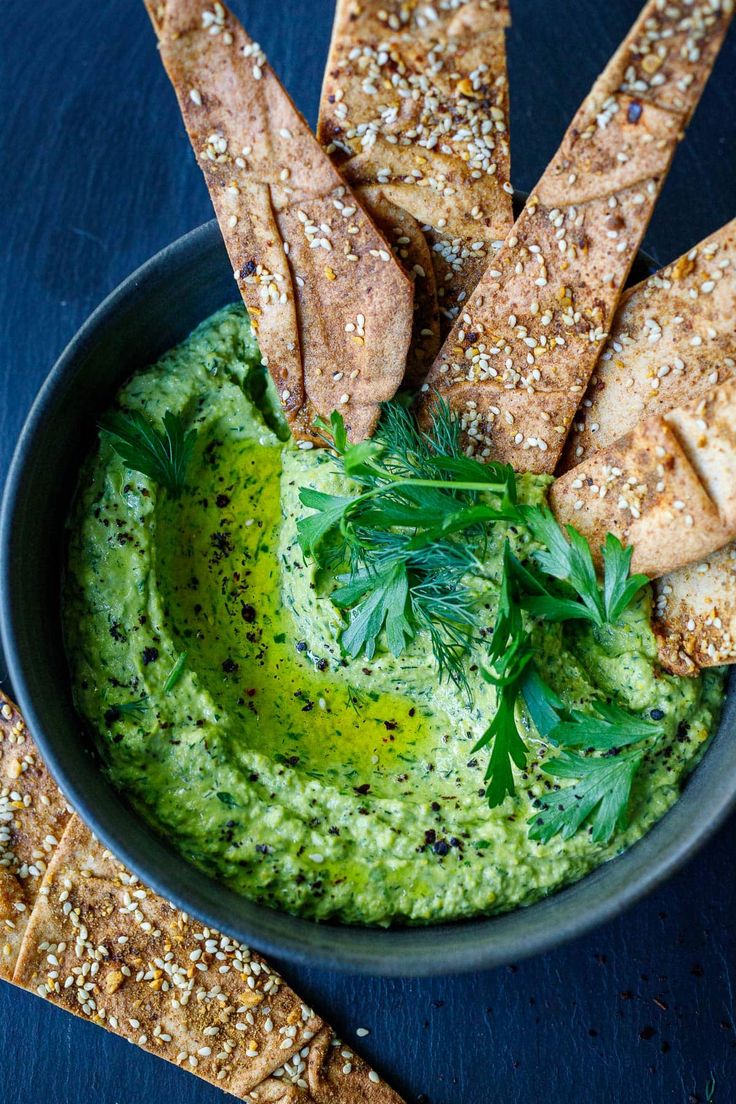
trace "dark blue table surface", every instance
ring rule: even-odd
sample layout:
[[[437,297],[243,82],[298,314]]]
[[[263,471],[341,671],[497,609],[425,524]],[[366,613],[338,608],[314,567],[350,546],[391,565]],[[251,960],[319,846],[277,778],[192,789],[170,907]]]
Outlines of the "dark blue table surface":
[[[694,861],[655,894],[596,933],[540,958],[476,976],[417,981],[356,978],[281,964],[285,976],[351,1041],[360,1025],[371,1030],[358,1046],[410,1100],[446,1104],[554,1104],[571,1099],[598,1104],[736,1101],[736,967],[736,883],[732,820]],[[31,4],[8,4],[3,18],[1,131],[3,154],[0,213],[5,264],[0,275],[0,475],[4,475],[18,431],[37,389],[58,353],[97,303],[134,268],[176,237],[211,217],[209,201],[160,64],[142,3],[131,0],[37,0]],[[223,1099],[218,1090],[24,993],[0,985],[0,1104],[122,1104],[175,1098],[182,1104],[207,1104]],[[553,153],[569,119],[639,9],[639,0],[513,0],[514,24],[509,36],[513,182],[528,191]],[[733,30],[665,187],[645,245],[659,261],[669,261],[734,215],[736,206],[736,35]],[[314,125],[332,15],[332,0],[236,0],[235,9],[264,48],[298,105]]]

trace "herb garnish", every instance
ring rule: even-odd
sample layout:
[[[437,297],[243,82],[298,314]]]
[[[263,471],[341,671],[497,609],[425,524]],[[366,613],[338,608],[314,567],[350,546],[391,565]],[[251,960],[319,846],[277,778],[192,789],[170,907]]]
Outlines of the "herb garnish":
[[[589,757],[563,752],[544,765],[545,772],[556,778],[579,780],[574,784],[563,788],[551,795],[541,810],[530,821],[529,837],[546,843],[558,833],[568,840],[590,817],[592,828],[591,839],[596,843],[607,843],[615,829],[626,826],[626,815],[633,778],[641,762],[643,752],[636,752],[614,757]]]
[[[162,418],[163,432],[159,431],[146,416],[139,412],[114,411],[105,415],[100,421],[100,428],[109,435],[112,446],[128,467],[149,477],[176,498],[183,488],[197,433],[196,428],[185,432],[183,417],[168,410]]]
[[[188,655],[188,651],[183,651],[178,656],[174,664],[163,685],[163,693],[168,694],[172,691],[181,678],[185,668]]]
[[[217,791],[216,796],[225,806],[232,808],[239,807],[238,803],[231,793],[224,791]]]
[[[557,694],[542,679],[533,665],[524,681],[522,692],[527,709],[541,736],[554,745],[563,748],[583,748],[603,754],[586,756],[566,751],[542,763],[542,770],[554,778],[578,780],[575,784],[556,791],[537,801],[538,811],[530,820],[530,838],[547,842],[559,833],[563,839],[569,838],[589,819],[591,824],[591,837],[594,842],[606,843],[618,827],[625,827],[628,804],[633,778],[643,758],[644,749],[620,754],[620,748],[648,741],[655,743],[664,732],[661,724],[628,712],[616,704],[598,700],[591,703],[592,713],[566,708]]]
[[[482,677],[497,688],[497,712],[472,751],[490,748],[486,796],[493,807],[515,793],[513,766],[523,770],[528,756],[519,716],[524,706],[544,739],[562,748],[584,748],[601,754],[586,756],[565,750],[541,765],[553,777],[578,780],[554,794],[531,821],[531,837],[547,841],[560,831],[565,839],[590,819],[594,841],[605,841],[624,822],[632,781],[644,752],[619,753],[621,747],[660,736],[660,727],[611,703],[595,702],[590,713],[568,709],[536,673],[531,633],[534,618],[556,622],[587,621],[598,627],[616,622],[649,580],[643,575],[630,576],[631,552],[609,533],[602,549],[602,586],[588,542],[572,525],[561,529],[549,508],[518,503],[514,469],[496,462],[481,463],[462,453],[460,420],[438,397],[429,427],[420,429],[405,406],[388,403],[374,440],[350,445],[340,413],[316,424],[334,451],[336,466],[358,486],[355,495],[329,495],[306,487],[300,491],[301,502],[315,512],[297,521],[298,540],[304,553],[334,572],[337,585],[330,598],[348,617],[340,642],[347,655],[373,657],[381,635],[390,652],[398,658],[421,630],[428,633],[440,678],[449,677],[469,694],[466,662],[473,649],[485,648],[489,669],[480,668]],[[498,607],[490,641],[480,635],[478,581],[484,578],[483,560],[493,525],[526,526],[539,546],[523,564],[505,539]]]
[[[616,622],[638,593],[649,581],[646,575],[629,575],[633,548],[624,548],[618,538],[609,533],[602,548],[603,588],[599,584],[590,547],[586,539],[571,525],[566,526],[567,538],[549,508],[534,506],[521,506],[522,516],[534,536],[544,546],[532,554],[543,573],[568,585],[575,595],[551,593],[535,573],[525,570],[517,563],[515,567],[521,583],[529,591],[521,599],[524,608],[546,620],[559,621],[579,619],[588,620],[599,626]]]
[[[524,627],[521,608],[518,597],[518,577],[513,569],[513,557],[508,540],[504,543],[504,562],[496,621],[488,651],[493,667],[493,673],[481,668],[482,677],[497,688],[497,711],[489,726],[473,748],[473,753],[487,746],[492,748],[485,778],[488,783],[486,795],[491,807],[501,804],[507,795],[513,796],[515,792],[512,762],[521,770],[526,764],[526,749],[516,718],[517,705],[526,673],[533,658],[529,636]]]
[[[110,706],[108,712],[114,715],[113,719],[119,719],[119,716],[132,715],[144,712],[149,708],[148,696],[144,695],[139,699],[132,700],[127,702],[119,703]]]
[[[441,678],[448,676],[467,690],[465,660],[471,648],[477,621],[477,600],[464,580],[470,574],[483,572],[478,555],[487,540],[489,523],[517,518],[515,476],[510,466],[492,463],[482,464],[463,455],[460,442],[461,426],[445,402],[440,404],[428,431],[420,430],[409,411],[398,405],[388,405],[375,439],[352,446],[348,443],[342,416],[333,412],[329,423],[317,423],[333,446],[338,466],[359,488],[353,497],[329,495],[305,487],[299,492],[302,503],[315,511],[297,522],[298,538],[303,551],[324,566],[349,567],[348,574],[338,574],[332,601],[348,613],[348,624],[342,636],[342,646],[350,656],[372,658],[379,635],[384,631],[388,649],[398,657],[421,630],[428,631]]]

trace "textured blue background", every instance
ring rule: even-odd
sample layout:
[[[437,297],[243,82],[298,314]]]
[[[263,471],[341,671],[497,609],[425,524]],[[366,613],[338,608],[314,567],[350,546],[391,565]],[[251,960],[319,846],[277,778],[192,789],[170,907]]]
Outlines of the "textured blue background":
[[[363,979],[282,965],[286,978],[351,1040],[358,1025],[372,1030],[359,1046],[410,1100],[440,1104],[554,1104],[571,1099],[598,1104],[704,1103],[712,1076],[717,1104],[736,1102],[735,966],[736,894],[732,821],[689,866],[657,893],[595,934],[540,958],[477,976],[419,981]],[[177,236],[211,217],[210,205],[160,65],[142,4],[132,0],[37,0],[30,4],[6,4],[0,50],[2,65],[0,215],[5,266],[0,276],[0,477],[32,398],[57,354],[96,304],[134,268]],[[0,1104],[118,1104],[175,1098],[182,1104],[209,1104],[223,1099],[219,1091],[25,994],[0,985]],[[571,115],[638,11],[640,0],[513,0],[514,24],[509,40],[512,111],[512,177],[517,187],[529,190],[553,153]],[[736,30],[732,32],[655,213],[646,248],[664,263],[733,216],[736,208]],[[234,0],[235,9],[266,50],[294,99],[313,125],[332,18],[332,0]]]

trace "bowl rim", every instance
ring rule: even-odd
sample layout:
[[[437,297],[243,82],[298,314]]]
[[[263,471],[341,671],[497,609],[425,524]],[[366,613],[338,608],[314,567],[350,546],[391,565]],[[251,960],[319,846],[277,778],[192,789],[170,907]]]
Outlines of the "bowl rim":
[[[255,919],[228,918],[227,907],[236,895],[181,858],[196,875],[194,888],[174,884],[177,864],[157,866],[160,836],[134,813],[151,845],[150,852],[113,829],[109,816],[83,793],[74,775],[66,769],[33,697],[18,649],[18,614],[12,603],[13,567],[10,551],[14,520],[21,501],[28,458],[68,378],[109,317],[163,278],[171,265],[193,264],[219,245],[225,253],[215,219],[180,237],[146,261],[104,298],[65,347],[39,390],[21,430],[8,471],[0,513],[0,637],[13,691],[30,730],[55,780],[96,836],[149,886],[182,909],[215,928],[256,946],[258,950],[306,965],[386,976],[426,976],[489,968],[541,953],[579,936],[618,915],[656,887],[693,856],[736,807],[736,770],[730,783],[714,795],[705,815],[696,818],[678,813],[682,798],[634,845],[574,883],[534,903],[497,916],[478,916],[450,923],[384,929],[315,922],[248,902]],[[655,261],[639,252],[653,270]]]

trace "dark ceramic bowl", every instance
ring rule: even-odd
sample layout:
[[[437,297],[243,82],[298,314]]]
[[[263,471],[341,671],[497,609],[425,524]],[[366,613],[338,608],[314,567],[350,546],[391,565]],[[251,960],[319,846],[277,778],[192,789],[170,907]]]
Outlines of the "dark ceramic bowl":
[[[66,349],[43,386],[24,427],[11,466],[0,519],[0,576],[2,640],[14,691],[31,730],[62,790],[106,845],[158,892],[208,923],[267,952],[316,965],[382,974],[429,975],[490,967],[547,949],[612,917],[661,882],[698,849],[736,804],[736,705],[728,701],[720,729],[677,804],[641,842],[578,883],[534,905],[506,915],[430,927],[385,930],[312,923],[260,906],[233,893],[191,865],[136,815],[103,775],[95,749],[73,706],[60,622],[60,577],[64,548],[64,527],[80,462],[93,443],[96,420],[127,376],[154,361],[214,311],[237,298],[232,271],[214,220],[177,241],[129,277],[94,313]],[[635,276],[644,277],[653,267],[640,257]]]

